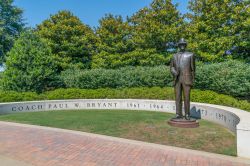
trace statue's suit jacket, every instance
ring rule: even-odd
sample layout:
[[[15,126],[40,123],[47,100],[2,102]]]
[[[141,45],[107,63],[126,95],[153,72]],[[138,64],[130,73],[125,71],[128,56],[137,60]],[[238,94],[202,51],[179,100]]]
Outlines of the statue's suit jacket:
[[[186,85],[192,86],[194,81],[195,71],[195,61],[194,54],[189,52],[179,52],[174,55],[171,61],[170,69],[172,74],[174,77],[174,84],[175,86],[177,82],[179,82]]]

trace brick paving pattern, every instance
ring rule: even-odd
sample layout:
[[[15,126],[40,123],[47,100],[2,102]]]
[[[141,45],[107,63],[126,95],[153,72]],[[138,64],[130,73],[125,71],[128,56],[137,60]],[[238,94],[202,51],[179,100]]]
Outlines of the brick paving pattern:
[[[37,166],[117,166],[245,166],[250,165],[250,161],[249,160],[203,152],[178,148],[135,141],[99,135],[74,131],[35,126],[4,122],[0,122],[0,155],[4,155],[29,164]]]

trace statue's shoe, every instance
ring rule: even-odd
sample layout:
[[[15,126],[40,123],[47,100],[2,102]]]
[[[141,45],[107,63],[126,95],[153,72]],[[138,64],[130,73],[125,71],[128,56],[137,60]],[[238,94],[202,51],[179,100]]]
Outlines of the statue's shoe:
[[[176,119],[183,119],[183,115],[179,115],[177,114],[175,118]]]
[[[188,120],[190,120],[190,118],[191,120],[190,115],[185,115],[185,119]]]

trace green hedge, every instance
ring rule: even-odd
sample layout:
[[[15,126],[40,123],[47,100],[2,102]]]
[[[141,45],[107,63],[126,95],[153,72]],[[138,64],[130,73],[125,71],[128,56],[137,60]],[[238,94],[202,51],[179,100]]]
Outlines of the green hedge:
[[[114,88],[137,87],[152,87],[156,86],[161,87],[172,86],[172,77],[169,70],[169,66],[159,66],[157,67],[127,67],[114,70],[115,69],[104,69],[82,70],[68,70],[62,73],[61,78],[67,88],[95,89],[100,88]],[[196,81],[194,86],[196,89],[207,90],[212,90],[217,92],[247,99],[250,99],[250,65],[239,61],[230,61],[226,62],[213,64],[198,64],[196,72]]]
[[[42,100],[47,99],[45,98],[47,97],[42,94],[38,94],[34,92],[23,92],[7,91],[0,91],[0,102],[8,102],[25,101]]]
[[[241,97],[246,99],[250,99],[250,64],[245,63],[238,61],[229,61],[227,62],[210,64],[208,65],[199,65],[197,69],[195,88],[200,89],[207,89],[237,97]]]
[[[125,99],[129,98],[134,99],[163,99],[174,100],[174,93],[173,88],[167,88],[155,87],[149,88],[143,87],[145,88],[132,88],[116,89],[112,89],[108,88],[91,90],[92,89],[59,89],[52,91],[46,92],[42,94],[38,94],[30,92],[16,93],[18,92],[6,92],[0,91],[0,102],[26,101],[31,100],[43,100],[47,99],[51,100],[60,99],[97,99],[101,98],[103,99],[107,98],[112,99],[118,98]],[[250,103],[245,100],[238,100],[230,96],[225,95],[216,93],[212,91],[192,90],[191,96],[191,100],[195,102],[208,103],[229,106],[239,108],[250,112]]]
[[[161,87],[170,86],[172,81],[172,76],[171,76],[167,66],[160,66],[158,67],[128,67],[117,69],[103,69],[81,70],[68,70],[62,73],[61,77],[67,88],[95,89],[100,88],[114,88],[137,87],[150,87],[157,86]]]

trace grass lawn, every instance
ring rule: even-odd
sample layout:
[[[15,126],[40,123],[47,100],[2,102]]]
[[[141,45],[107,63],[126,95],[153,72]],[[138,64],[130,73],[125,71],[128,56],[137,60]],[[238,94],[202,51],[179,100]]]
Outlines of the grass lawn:
[[[43,112],[23,113],[19,113],[0,116],[0,120],[5,121],[9,121],[30,124],[60,128],[75,130],[106,135],[137,140],[154,143],[174,146],[211,152],[235,156],[236,154],[236,140],[235,135],[228,130],[221,126],[204,120],[200,120],[200,127],[193,129],[185,129],[172,127],[167,124],[167,120],[171,119],[175,115],[167,113],[143,111],[107,110],[83,110],[79,111],[75,110],[73,111]]]

